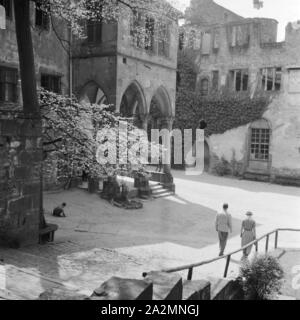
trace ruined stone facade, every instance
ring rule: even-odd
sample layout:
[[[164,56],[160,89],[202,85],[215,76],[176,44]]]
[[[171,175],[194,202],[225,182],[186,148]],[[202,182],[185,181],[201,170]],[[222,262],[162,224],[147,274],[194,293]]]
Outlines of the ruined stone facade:
[[[261,119],[256,122],[230,130],[222,134],[213,134],[207,140],[210,149],[211,169],[222,158],[230,164],[234,163],[239,169],[239,174],[251,178],[282,182],[299,184],[300,180],[300,34],[300,23],[290,23],[286,28],[286,36],[284,42],[277,42],[277,20],[262,18],[237,19],[227,22],[216,23],[215,19],[210,22],[194,24],[190,23],[185,26],[187,36],[193,30],[194,37],[184,42],[185,50],[189,51],[190,56],[197,74],[197,84],[196,88],[202,96],[213,97],[221,94],[243,96],[251,98],[258,95],[265,96],[270,102]],[[204,1],[191,1],[194,6]],[[203,2],[210,2],[210,11],[214,1],[207,0]],[[216,16],[220,15],[220,9],[218,5]],[[206,7],[202,7],[204,17]],[[228,11],[224,7],[224,14]]]

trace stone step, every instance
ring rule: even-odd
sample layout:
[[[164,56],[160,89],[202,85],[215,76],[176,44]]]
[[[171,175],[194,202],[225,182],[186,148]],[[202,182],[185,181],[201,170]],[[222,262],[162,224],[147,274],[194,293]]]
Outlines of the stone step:
[[[153,292],[153,284],[144,280],[126,279],[121,278],[117,277],[112,277],[107,281],[102,284],[99,288],[95,289],[90,299],[93,300],[152,300]]]
[[[208,277],[209,282],[210,280],[211,288],[211,300],[239,300],[242,296],[241,288],[238,286],[237,282],[231,279],[221,278]]]
[[[167,191],[162,193],[154,195],[152,196],[155,198],[161,198],[170,196],[174,195],[174,193]]]
[[[156,190],[160,190],[165,188],[161,185],[157,185],[155,186],[150,186],[150,189],[154,191]]]
[[[183,300],[210,300],[210,282],[203,280],[197,280],[193,281],[185,280],[183,283]]]
[[[152,193],[153,194],[157,194],[162,193],[170,191],[169,190],[162,188],[158,188],[160,189],[153,189],[155,190],[151,189]]]
[[[183,294],[183,284],[182,279],[179,275],[161,272],[154,271],[145,275],[145,281],[153,284],[153,300],[182,300]]]
[[[174,195],[174,192],[173,192],[166,188],[162,185],[158,183],[159,184],[151,185],[150,186],[150,187],[153,198],[159,198],[166,197]]]

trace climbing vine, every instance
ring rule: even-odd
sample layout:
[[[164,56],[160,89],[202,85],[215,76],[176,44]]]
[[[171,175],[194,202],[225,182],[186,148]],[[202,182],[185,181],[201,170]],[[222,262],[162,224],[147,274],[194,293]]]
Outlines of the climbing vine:
[[[223,95],[206,98],[201,97],[199,94],[180,88],[177,93],[176,110],[176,117],[174,125],[175,128],[184,129],[195,129],[199,128],[199,123],[202,118],[207,122],[206,135],[208,136],[214,134],[221,134],[231,129],[248,124],[261,118],[266,109],[269,102],[267,98],[259,96],[252,98],[248,97],[226,96]]]
[[[254,97],[244,95],[222,94],[214,94],[210,96],[201,96],[196,87],[196,71],[194,70],[193,59],[184,50],[179,52],[178,61],[177,88],[176,109],[176,118],[174,124],[174,128],[185,129],[195,129],[199,128],[199,123],[202,118],[206,121],[207,127],[205,132],[207,136],[214,134],[221,134],[227,131],[252,122],[261,118],[267,107],[270,102],[268,98],[257,93]]]

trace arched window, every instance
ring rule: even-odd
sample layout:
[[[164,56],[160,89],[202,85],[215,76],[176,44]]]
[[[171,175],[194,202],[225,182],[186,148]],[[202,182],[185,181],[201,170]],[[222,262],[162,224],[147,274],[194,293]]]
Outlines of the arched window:
[[[200,95],[203,96],[207,96],[208,94],[209,86],[209,82],[207,78],[203,79],[202,78],[200,85]]]
[[[267,121],[263,119],[257,121],[251,125],[250,130],[250,160],[269,161],[270,157],[270,142],[271,130],[269,125]]]

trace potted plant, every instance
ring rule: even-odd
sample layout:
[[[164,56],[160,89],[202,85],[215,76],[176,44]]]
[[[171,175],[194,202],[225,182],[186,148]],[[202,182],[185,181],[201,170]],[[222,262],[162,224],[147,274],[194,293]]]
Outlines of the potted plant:
[[[269,255],[263,255],[254,257],[252,261],[245,261],[241,267],[239,281],[243,289],[246,300],[271,300],[277,296],[280,292],[281,288],[283,284],[284,273],[282,268],[277,259]]]
[[[140,171],[136,171],[134,175],[134,187],[137,188],[145,188],[149,187],[149,182],[150,176],[147,172],[143,170],[138,170]]]

